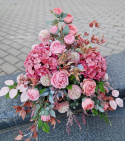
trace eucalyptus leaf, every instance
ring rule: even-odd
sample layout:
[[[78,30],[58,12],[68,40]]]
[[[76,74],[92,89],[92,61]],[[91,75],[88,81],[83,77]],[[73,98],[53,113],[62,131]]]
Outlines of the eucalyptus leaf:
[[[47,110],[44,111],[46,117],[47,116],[49,115],[49,111]]]
[[[86,98],[85,96],[82,100],[82,102],[84,102]]]
[[[63,29],[63,33],[64,35],[68,35],[69,33],[69,26],[67,24]]]
[[[45,110],[49,111],[51,109],[48,107],[46,107]]]
[[[54,105],[49,105],[49,108],[52,109],[54,108]]]
[[[80,48],[77,48],[74,50],[80,53],[83,54],[83,53]]]
[[[37,115],[40,108],[40,104],[38,104],[37,103],[36,108],[34,112],[34,117],[33,115],[34,119]]]
[[[48,96],[49,92],[45,92],[40,95],[42,96]]]
[[[104,112],[104,109],[101,107],[99,107],[99,111],[102,112]]]
[[[49,96],[49,101],[50,103],[54,103],[53,98],[52,96]]]
[[[56,117],[55,112],[54,110],[50,110],[49,112],[51,116]]]
[[[52,24],[53,21],[47,21],[46,23],[47,25]]]
[[[62,18],[65,18],[68,14],[67,13],[63,13],[62,16]]]

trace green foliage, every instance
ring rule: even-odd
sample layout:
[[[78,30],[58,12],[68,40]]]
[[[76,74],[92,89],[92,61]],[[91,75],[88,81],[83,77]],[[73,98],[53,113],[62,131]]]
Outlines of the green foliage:
[[[63,13],[61,18],[65,18],[68,14],[67,13]]]
[[[38,112],[40,108],[40,104],[38,104],[37,103],[36,108],[34,112],[34,116],[33,116],[35,119],[38,114]]]
[[[69,33],[69,26],[67,24],[63,29],[63,33],[64,35],[68,35]]]
[[[97,94],[98,89],[98,85],[96,85],[95,91]]]
[[[104,115],[106,114],[104,113],[99,112],[100,117],[105,120],[106,124],[108,124],[108,121],[111,127],[111,123],[108,117],[109,116]]]
[[[16,82],[14,82],[14,84],[16,87],[18,83]]]
[[[15,99],[18,97],[19,93],[18,91],[17,94],[15,97]]]
[[[75,36],[75,39],[78,40],[78,38],[79,37]]]
[[[76,77],[73,75],[71,75],[69,78],[70,82],[71,81]]]
[[[40,96],[46,89],[47,88],[42,88],[44,89],[39,90]]]
[[[93,113],[92,112],[93,116],[98,115],[98,110],[94,109],[92,109]]]
[[[49,133],[49,125],[45,122],[43,122],[42,126],[42,130],[47,133]]]
[[[42,120],[40,118],[38,121],[38,128],[40,129],[42,126]]]
[[[10,85],[9,87],[8,85],[9,89],[14,89],[16,87],[14,85]]]
[[[97,83],[96,88],[96,92],[98,90],[97,87],[99,88],[101,92],[105,92],[105,89],[103,85],[106,84],[102,81],[96,81],[96,85]]]
[[[70,84],[71,85],[66,86],[66,90],[67,89],[71,90],[72,89],[72,85]]]
[[[5,98],[9,98],[9,92],[8,92],[5,97]]]

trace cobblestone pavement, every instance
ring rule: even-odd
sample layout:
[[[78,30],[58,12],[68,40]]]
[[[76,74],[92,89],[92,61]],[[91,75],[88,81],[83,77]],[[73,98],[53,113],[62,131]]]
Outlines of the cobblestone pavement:
[[[26,57],[27,53],[31,50],[31,46],[36,43],[40,43],[38,39],[38,34],[43,28],[49,29],[49,27],[45,25],[45,21],[50,20],[51,16],[49,10],[55,7],[61,7],[64,11],[73,15],[74,19],[74,23],[78,28],[81,34],[85,31],[89,31],[88,23],[94,19],[100,23],[101,28],[93,32],[97,34],[95,35],[100,35],[105,34],[105,38],[109,41],[102,46],[98,46],[104,56],[125,51],[125,0],[0,0],[0,75],[4,75],[24,71],[23,63]]]

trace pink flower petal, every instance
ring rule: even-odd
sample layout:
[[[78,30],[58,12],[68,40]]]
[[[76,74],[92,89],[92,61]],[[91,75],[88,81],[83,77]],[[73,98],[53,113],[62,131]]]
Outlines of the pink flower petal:
[[[116,102],[114,100],[110,100],[109,103],[112,109],[116,110],[117,106]]]
[[[17,94],[17,89],[11,89],[9,93],[9,96],[12,100]]]
[[[28,96],[26,92],[22,93],[20,98],[21,102],[26,102],[28,100]]]
[[[119,107],[123,107],[124,105],[123,104],[123,100],[120,98],[116,98],[115,100],[117,104]]]
[[[9,91],[10,89],[7,87],[3,87],[0,91],[0,96],[2,96],[6,95]]]
[[[112,92],[112,96],[117,97],[119,96],[119,91],[117,90],[113,90]]]
[[[14,83],[14,81],[12,80],[8,80],[4,82],[6,83],[5,84],[10,86],[11,85],[15,84]]]

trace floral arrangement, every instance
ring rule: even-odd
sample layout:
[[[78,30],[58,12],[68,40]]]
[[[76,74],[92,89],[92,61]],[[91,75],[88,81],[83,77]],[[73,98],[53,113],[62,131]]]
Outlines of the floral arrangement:
[[[92,34],[93,29],[100,28],[99,23],[94,20],[89,23],[90,33],[85,32],[84,35],[79,34],[76,26],[72,23],[73,19],[72,15],[63,12],[61,8],[56,8],[52,11],[50,11],[54,16],[55,19],[46,23],[52,25],[51,30],[42,30],[39,34],[39,39],[41,42],[41,44],[36,44],[32,46],[32,50],[28,55],[24,63],[26,70],[26,74],[20,74],[17,78],[17,82],[10,80],[5,81],[6,87],[3,87],[0,91],[0,96],[4,96],[11,99],[16,98],[19,96],[22,103],[20,106],[13,107],[19,115],[24,119],[26,115],[31,112],[31,121],[34,121],[33,125],[28,129],[32,131],[27,134],[25,134],[20,131],[20,135],[18,135],[14,140],[21,140],[25,137],[27,137],[26,141],[30,141],[33,137],[37,139],[37,132],[41,127],[43,131],[49,133],[49,123],[55,127],[56,122],[61,122],[56,117],[57,112],[62,113],[67,113],[67,118],[66,131],[69,133],[74,120],[81,129],[81,125],[76,117],[73,110],[80,106],[82,107],[83,119],[83,124],[85,124],[85,117],[90,111],[93,116],[97,115],[105,119],[106,123],[110,122],[107,116],[107,112],[116,110],[117,106],[123,107],[123,100],[117,97],[119,96],[119,90],[113,90],[108,81],[108,75],[106,72],[107,66],[105,58],[101,55],[96,46],[106,42],[103,35],[101,39]],[[112,95],[107,94],[112,89]]]

